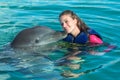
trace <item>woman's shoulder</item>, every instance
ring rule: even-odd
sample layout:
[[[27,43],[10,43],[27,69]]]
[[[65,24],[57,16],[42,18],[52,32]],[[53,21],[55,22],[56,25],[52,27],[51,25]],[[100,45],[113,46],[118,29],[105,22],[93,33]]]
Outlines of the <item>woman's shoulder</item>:
[[[91,35],[95,35],[101,39],[102,39],[101,35],[99,34],[100,33],[95,30],[91,28],[87,30],[88,34]]]
[[[97,34],[96,33],[98,34],[98,32],[91,28],[90,28],[86,31],[90,34],[95,34],[93,33]]]

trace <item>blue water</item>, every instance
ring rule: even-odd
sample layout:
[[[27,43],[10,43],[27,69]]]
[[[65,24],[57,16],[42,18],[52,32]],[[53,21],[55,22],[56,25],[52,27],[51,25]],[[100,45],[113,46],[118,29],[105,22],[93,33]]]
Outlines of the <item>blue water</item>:
[[[84,1],[76,0],[52,0],[54,1],[48,0],[0,0],[0,50],[2,50],[4,45],[6,45],[12,41],[17,34],[18,33],[22,30],[33,26],[40,25],[47,26],[55,30],[62,30],[58,18],[59,14],[64,10],[68,9],[72,10],[77,14],[78,14],[80,18],[84,20],[84,21],[89,27],[93,28],[100,33],[103,37],[104,41],[117,46],[117,48],[103,55],[88,55],[82,56],[83,62],[79,62],[78,64],[80,64],[81,68],[76,70],[66,69],[76,74],[86,71],[87,72],[82,75],[74,78],[67,78],[63,76],[61,76],[62,71],[67,68],[60,67],[57,67],[52,64],[52,62],[46,59],[42,59],[43,63],[46,63],[44,64],[43,64],[39,62],[39,58],[31,61],[28,61],[28,63],[24,61],[19,64],[18,64],[17,68],[21,66],[24,67],[28,67],[28,69],[22,69],[20,70],[16,69],[16,65],[15,67],[11,67],[11,64],[5,64],[5,60],[1,61],[0,62],[0,80],[52,80],[115,80],[120,80],[119,73],[120,75],[120,38],[119,40],[120,34],[120,5],[119,0],[82,0]],[[60,56],[56,54],[62,53],[60,52],[56,52],[52,54],[56,57]],[[30,71],[31,69],[30,76],[29,73],[24,71]],[[26,60],[26,56],[22,59]],[[46,69],[42,71],[43,70],[41,68]],[[62,68],[62,70],[60,69],[58,68]],[[29,60],[28,56],[27,59]],[[34,67],[30,67],[33,66],[34,64]]]

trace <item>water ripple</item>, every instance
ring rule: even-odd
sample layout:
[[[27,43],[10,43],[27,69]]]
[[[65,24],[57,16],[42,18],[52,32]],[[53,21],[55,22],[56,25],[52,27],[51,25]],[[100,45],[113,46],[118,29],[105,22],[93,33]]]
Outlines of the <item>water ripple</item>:
[[[37,25],[41,25],[48,26],[54,29],[59,30],[61,29],[60,22],[59,24],[58,18],[59,14],[64,10],[69,9],[75,11],[75,13],[79,15],[83,21],[85,21],[86,24],[97,31],[102,35],[104,41],[117,46],[117,48],[109,53],[102,56],[89,56],[91,55],[85,56],[86,61],[83,63],[82,64],[82,69],[76,71],[74,72],[80,71],[80,72],[89,68],[91,68],[91,70],[94,66],[98,66],[102,64],[103,64],[103,68],[98,69],[90,74],[84,75],[82,77],[76,78],[74,79],[82,79],[87,80],[90,78],[93,79],[93,77],[91,78],[91,75],[94,76],[94,80],[95,78],[98,80],[108,79],[112,80],[113,78],[113,76],[108,76],[105,74],[114,75],[115,72],[119,73],[118,69],[120,64],[117,63],[119,63],[120,43],[119,36],[120,38],[119,32],[120,34],[120,19],[120,2],[117,0],[94,0],[90,1],[86,0],[79,1],[81,0],[70,0],[72,1],[66,0],[52,0],[54,1],[46,0],[9,0],[0,0],[0,46],[1,47],[5,44],[12,41],[16,34],[20,32],[22,30],[26,28],[31,27]],[[13,80],[12,76],[9,76],[9,73],[3,73],[1,72],[0,76],[1,78],[6,77],[5,79],[9,78],[7,79]],[[33,68],[31,66],[31,70],[37,71],[35,65],[40,66],[37,68],[45,67],[43,66],[38,64],[39,61],[36,58],[37,64],[36,62]],[[30,65],[27,65],[27,61],[25,65],[23,65],[25,62],[24,60],[18,67],[20,66],[25,67]],[[29,63],[34,61],[33,59],[29,59],[32,61],[28,61]],[[100,76],[104,76],[99,79],[97,78]],[[6,67],[5,66],[1,66],[1,68],[2,70],[2,67]],[[38,72],[36,74],[40,72],[40,68]],[[4,68],[4,69],[8,69],[6,68],[8,67]],[[103,73],[104,71],[104,74],[100,74]],[[118,74],[117,77],[115,78],[118,78]],[[15,75],[14,72],[13,75]],[[26,71],[28,70],[27,68]]]

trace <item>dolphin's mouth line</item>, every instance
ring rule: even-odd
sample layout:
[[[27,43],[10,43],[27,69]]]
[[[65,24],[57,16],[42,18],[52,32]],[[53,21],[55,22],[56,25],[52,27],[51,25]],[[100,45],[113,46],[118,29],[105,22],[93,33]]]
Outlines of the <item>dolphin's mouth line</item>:
[[[58,44],[56,42],[58,41],[52,41],[54,42],[43,43],[38,45],[26,46],[25,45],[21,46],[15,46],[12,48],[37,48],[42,47],[40,48],[47,46],[54,45]]]

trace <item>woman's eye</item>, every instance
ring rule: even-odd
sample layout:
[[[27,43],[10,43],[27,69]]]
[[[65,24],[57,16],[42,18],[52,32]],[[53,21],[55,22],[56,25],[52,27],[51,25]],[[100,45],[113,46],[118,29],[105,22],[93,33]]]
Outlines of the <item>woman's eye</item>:
[[[60,24],[63,26],[63,23]]]
[[[65,21],[66,24],[68,21]]]
[[[60,24],[63,26],[66,22],[67,23],[69,22],[66,20]]]

